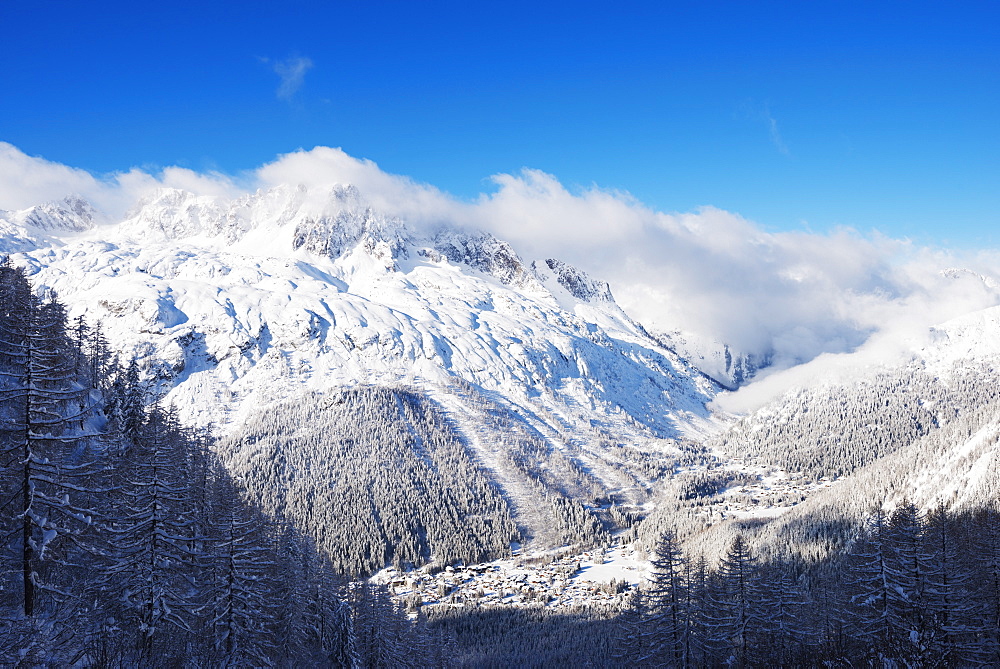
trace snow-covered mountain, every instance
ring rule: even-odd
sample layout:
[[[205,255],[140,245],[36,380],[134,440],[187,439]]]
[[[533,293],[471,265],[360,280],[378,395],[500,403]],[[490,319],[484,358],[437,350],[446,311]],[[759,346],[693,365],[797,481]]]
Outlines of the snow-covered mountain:
[[[13,261],[28,267],[37,290],[54,292],[69,306],[71,317],[82,314],[128,357],[134,354],[167,403],[175,404],[183,421],[230,433],[280,407],[299,406],[307,397],[355,388],[403,389],[436,407],[478,465],[504,493],[525,536],[552,535],[549,521],[535,510],[554,494],[637,502],[666,465],[648,463],[718,429],[719,422],[705,406],[722,387],[650,335],[619,308],[607,284],[556,258],[525,261],[509,244],[487,233],[444,226],[415,226],[373,210],[355,187],[335,185],[325,188],[279,187],[228,200],[163,188],[136,204],[117,225],[94,225],[95,213],[79,199],[6,215]],[[549,473],[560,469],[587,481],[576,488]],[[525,452],[530,443],[530,466],[510,454]]]
[[[173,418],[153,408],[147,426],[135,417],[134,369],[101,364],[92,332],[70,360],[88,360],[86,381],[106,373],[115,380],[92,392],[93,455],[131,475],[144,452],[185,454],[149,462],[150,482],[165,470],[185,482],[185,504],[216,505],[229,516],[228,537],[214,537],[220,547],[234,547],[236,489],[255,507],[254,527],[272,517],[285,521],[279,552],[297,562],[314,547],[331,570],[350,576],[387,575],[398,601],[451,608],[459,602],[540,606],[568,586],[549,564],[549,589],[531,590],[512,556],[500,575],[481,563],[518,552],[525,562],[564,561],[579,571],[585,547],[615,545],[641,561],[656,547],[678,544],[721,568],[696,587],[722,582],[739,552],[761,589],[813,608],[814,624],[830,614],[821,586],[828,570],[838,591],[848,582],[862,526],[873,508],[947,508],[965,523],[997,505],[1000,475],[1000,306],[973,312],[931,328],[911,327],[909,345],[874,338],[852,353],[823,356],[791,370],[769,369],[768,355],[742,355],[720,341],[676,331],[652,334],[618,307],[609,285],[556,258],[524,259],[509,243],[481,231],[438,225],[413,225],[375,210],[350,186],[310,188],[284,186],[228,200],[166,188],[153,193],[112,225],[80,197],[0,214],[0,247],[30,273],[36,291],[61,297],[73,316],[84,315],[125,358],[138,360],[153,396],[162,396],[189,426],[212,426],[219,439],[183,446],[187,431],[176,429],[176,442],[156,436]],[[786,372],[804,382],[788,392],[771,393],[744,417],[713,412]],[[573,603],[604,602],[627,586],[611,582],[604,590],[584,584]],[[445,569],[432,589],[411,569],[426,564],[468,566]],[[29,410],[35,374],[15,374],[20,391]],[[190,465],[210,442],[222,466]],[[469,573],[485,574],[480,588],[448,589]],[[915,515],[913,537],[931,538],[932,524]],[[18,281],[23,304],[31,304],[22,273],[6,269]],[[724,588],[698,601],[724,602]],[[969,273],[950,269],[946,276],[965,281]],[[215,480],[231,492],[206,493]],[[42,442],[26,420],[22,434]],[[21,318],[28,333],[38,319]]]
[[[555,537],[561,507],[545,510],[552,494],[596,509],[604,502],[643,504],[657,481],[681,462],[691,464],[704,456],[691,445],[706,441],[716,454],[745,458],[809,476],[846,475],[906,448],[985,401],[994,402],[995,370],[1000,368],[1000,311],[977,312],[935,328],[899,364],[876,366],[845,381],[818,377],[730,426],[706,406],[722,390],[747,384],[769,361],[735,353],[725,345],[676,332],[651,335],[617,306],[609,285],[558,259],[524,260],[511,245],[484,232],[445,226],[416,226],[373,210],[355,187],[338,185],[321,188],[281,186],[230,200],[163,188],[139,202],[116,224],[98,224],[99,214],[79,197],[0,215],[4,248],[30,270],[37,289],[57,292],[74,315],[85,314],[123,354],[137,356],[149,379],[189,424],[210,424],[238,441],[252,423],[280,433],[287,428],[262,418],[270,412],[295,411],[352,388],[364,391],[359,397],[407,397],[468,450],[469,456],[499,489],[522,537]],[[232,468],[250,467],[257,454],[230,440]],[[383,409],[371,413],[405,426],[409,418]],[[373,424],[358,420],[353,435]],[[295,425],[300,441],[313,438]]]
[[[61,235],[89,230],[95,226],[96,212],[91,204],[79,196],[69,196],[60,201],[40,204],[26,209],[15,211],[0,210],[0,248],[5,253],[35,249],[60,244]]]
[[[704,528],[702,507],[715,507],[715,526],[694,538],[695,550],[713,553],[724,548],[736,532],[752,538],[758,549],[771,554],[793,551],[818,560],[850,540],[877,506],[891,511],[907,501],[928,512],[940,506],[955,513],[995,507],[1000,491],[1000,339],[1000,307],[992,307],[955,318],[930,329],[903,352],[863,366],[845,359],[847,369],[802,375],[811,382],[792,389],[737,420],[704,443],[724,457],[715,479],[724,483],[689,511],[696,529]]]
[[[718,387],[647,335],[616,304],[607,285],[556,259],[526,262],[508,244],[485,233],[453,229],[416,230],[370,209],[354,187],[335,186],[325,189],[278,187],[229,202],[165,188],[137,204],[119,225],[94,228],[86,203],[39,207],[9,218],[62,237],[56,241],[21,235],[19,261],[31,266],[37,286],[55,290],[75,314],[84,312],[90,322],[101,322],[110,340],[141,355],[186,418],[225,423],[227,414],[274,401],[289,390],[363,384],[400,384],[432,388],[458,377],[499,395],[552,427],[595,423],[667,437],[702,434],[711,424],[705,405]]]
[[[810,383],[796,387],[739,420],[709,441],[727,454],[753,457],[813,477],[846,475],[951,424],[1000,401],[1000,306],[968,314],[931,328],[909,346],[877,362],[867,352],[860,352],[868,364],[860,365],[848,355],[837,365],[832,361],[817,361],[815,373],[803,375]]]

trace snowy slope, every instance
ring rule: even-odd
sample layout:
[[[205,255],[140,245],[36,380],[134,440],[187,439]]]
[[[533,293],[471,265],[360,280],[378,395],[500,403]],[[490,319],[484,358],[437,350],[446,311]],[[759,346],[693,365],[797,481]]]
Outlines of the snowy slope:
[[[601,479],[604,490],[614,490],[635,482],[622,458],[604,448],[657,439],[699,438],[719,428],[706,406],[720,387],[651,337],[616,305],[608,285],[555,258],[525,262],[510,245],[485,233],[445,227],[417,229],[372,210],[353,186],[323,188],[279,187],[232,200],[197,196],[166,188],[138,203],[119,224],[95,226],[86,204],[61,206],[62,225],[24,224],[32,216],[23,212],[8,216],[14,262],[28,266],[38,289],[55,291],[75,315],[83,313],[121,350],[138,355],[144,368],[187,422],[216,425],[225,433],[275,404],[308,391],[371,385],[413,389],[441,402],[487,469],[507,437],[494,434],[482,401],[501,406],[554,451],[567,451],[576,464]]]
[[[756,544],[763,550],[778,554],[791,549],[810,558],[824,557],[830,549],[848,540],[875,508],[880,507],[891,511],[906,499],[927,512],[941,505],[954,512],[996,507],[1000,494],[1000,403],[992,400],[958,419],[841,479],[825,484],[818,493],[762,527],[756,523],[720,526],[702,541],[723,546],[734,531],[757,534]]]
[[[930,334],[931,342],[915,351],[916,356],[924,360],[929,369],[943,372],[964,364],[970,360],[986,360],[1000,362],[1000,305],[967,314],[951,320],[932,329]]]

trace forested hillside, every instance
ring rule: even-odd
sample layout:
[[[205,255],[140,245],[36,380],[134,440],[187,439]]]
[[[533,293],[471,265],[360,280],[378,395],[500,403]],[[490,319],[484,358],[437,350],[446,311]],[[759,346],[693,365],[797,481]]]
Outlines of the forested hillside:
[[[375,572],[387,564],[420,565],[434,556],[443,563],[458,561],[476,562],[507,551],[518,536],[508,510],[498,492],[473,465],[452,430],[425,402],[412,393],[388,389],[368,388],[307,395],[297,401],[283,403],[242,424],[240,431],[220,445],[227,466],[271,515],[286,518],[311,536],[341,572],[357,575]]]
[[[794,391],[747,416],[707,443],[725,453],[774,465],[793,472],[802,472],[812,478],[844,476],[897,450],[1000,397],[1000,372],[991,362],[969,359],[953,364],[946,374],[928,371],[917,361],[891,368],[851,381],[837,384],[821,383],[811,388]]]
[[[718,527],[698,539],[706,551],[728,540],[732,532],[743,531],[754,546],[767,553],[790,550],[808,559],[819,559],[849,543],[859,531],[874,505],[891,509],[907,500],[922,509],[931,509],[941,505],[955,512],[971,513],[994,506],[1000,497],[1000,400],[985,400],[981,406],[968,408],[945,425],[838,480],[786,513],[768,523],[750,522],[734,527]]]
[[[599,520],[581,504],[577,479],[587,480],[586,473],[550,449],[543,439],[526,433],[502,454],[506,461],[499,478],[488,480],[458,429],[431,401],[409,390],[382,388],[359,388],[310,394],[266,409],[218,445],[227,467],[269,514],[286,519],[311,537],[339,570],[352,575],[369,574],[389,564],[414,566],[434,561],[440,564],[481,562],[510,552],[511,543],[526,540],[525,532],[547,532],[544,545],[588,544],[607,536]],[[523,509],[523,501],[510,498],[511,477],[518,477],[518,490],[530,489],[535,507]]]

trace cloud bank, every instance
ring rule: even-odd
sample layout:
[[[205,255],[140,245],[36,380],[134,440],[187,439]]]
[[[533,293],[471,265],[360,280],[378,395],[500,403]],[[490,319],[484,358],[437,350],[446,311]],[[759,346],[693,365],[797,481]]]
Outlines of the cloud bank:
[[[552,175],[535,170],[493,176],[493,189],[471,201],[459,200],[429,185],[382,171],[376,164],[328,147],[290,153],[238,178],[171,167],[153,175],[136,169],[99,178],[77,169],[26,155],[10,145],[0,143],[0,209],[18,209],[78,192],[115,220],[142,195],[162,185],[228,198],[247,191],[287,183],[321,186],[333,183],[354,183],[374,208],[400,217],[417,227],[455,224],[485,229],[510,242],[527,258],[558,257],[610,282],[620,305],[654,332],[680,330],[726,342],[736,351],[772,355],[776,370],[789,369],[813,359],[812,375],[846,364],[846,353],[861,351],[870,359],[881,359],[900,351],[899,342],[918,335],[930,326],[971,311],[1000,303],[996,256],[987,252],[963,255],[915,247],[910,242],[841,228],[827,232],[770,232],[735,213],[708,207],[685,213],[656,212],[625,193],[597,188],[569,189]],[[757,401],[748,393],[730,409],[742,409],[798,380],[790,373],[758,384]],[[942,272],[953,265],[970,268],[974,272]]]

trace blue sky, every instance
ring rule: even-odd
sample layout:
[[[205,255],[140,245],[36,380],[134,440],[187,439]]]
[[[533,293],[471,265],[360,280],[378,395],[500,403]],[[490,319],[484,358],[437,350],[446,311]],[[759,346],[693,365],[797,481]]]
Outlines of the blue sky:
[[[619,189],[662,211],[688,211],[706,204],[739,213],[769,230],[828,230],[837,224],[956,247],[1000,246],[1000,4],[990,3],[605,3],[445,3],[321,2],[159,3],[6,2],[0,2],[0,138],[31,154],[101,174],[137,166],[149,170],[173,165],[237,175],[296,149],[326,144],[467,199],[494,188],[488,177],[529,167],[553,174],[566,185]]]

